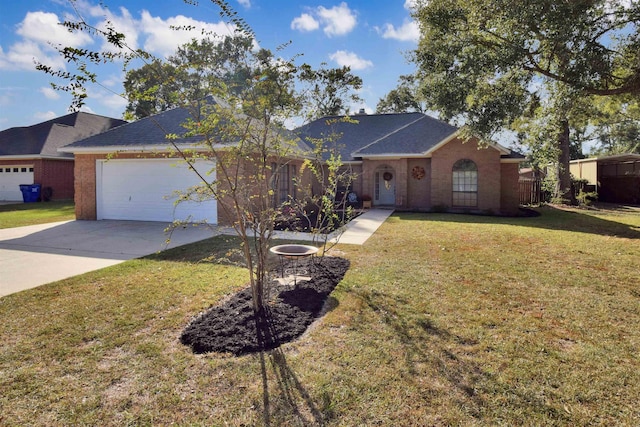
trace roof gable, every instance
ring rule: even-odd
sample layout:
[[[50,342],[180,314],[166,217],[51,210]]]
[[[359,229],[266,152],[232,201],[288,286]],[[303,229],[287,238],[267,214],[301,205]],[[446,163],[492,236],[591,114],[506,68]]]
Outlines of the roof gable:
[[[0,156],[64,156],[56,150],[62,146],[89,136],[126,123],[122,120],[83,112],[76,112],[27,127],[15,127],[0,132]]]
[[[356,151],[353,155],[358,157],[362,157],[382,155],[400,155],[404,156],[423,155],[431,151],[440,144],[449,140],[458,133],[458,129],[446,123],[430,117],[426,115],[422,115],[421,117],[405,126],[394,131],[382,138]]]
[[[341,116],[334,116],[318,119],[295,130],[305,140],[321,140],[333,134],[337,139],[337,145],[343,161],[357,161],[364,158],[383,157],[418,157],[429,156],[433,152],[458,136],[460,129],[445,122],[421,113],[398,113],[392,114],[357,115],[349,118],[357,122],[340,121]],[[490,147],[498,150],[503,158],[523,159],[525,157],[498,144],[491,144]]]
[[[353,161],[368,156],[398,155],[403,156],[421,154],[442,140],[457,132],[457,128],[421,113],[396,113],[388,114],[358,115],[351,117],[356,123],[345,121],[340,121],[340,116],[325,117],[314,121],[297,129],[296,132],[304,139],[317,139],[328,138],[332,133],[338,137],[337,142],[343,161]]]

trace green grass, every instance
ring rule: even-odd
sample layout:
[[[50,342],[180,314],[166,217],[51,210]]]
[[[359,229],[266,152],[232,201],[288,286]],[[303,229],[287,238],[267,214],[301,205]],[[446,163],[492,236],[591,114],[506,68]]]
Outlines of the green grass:
[[[0,205],[0,229],[47,223],[51,222],[71,220],[75,219],[74,204],[70,201],[53,201],[51,202],[31,203],[4,205]]]
[[[339,245],[338,250],[351,261],[351,269],[333,294],[327,314],[299,340],[270,353],[236,358],[221,354],[194,355],[177,340],[188,319],[241,288],[247,278],[241,267],[214,262],[220,258],[235,258],[236,239],[220,237],[9,296],[0,299],[0,425],[271,425],[312,425],[322,423],[333,426],[392,425],[640,425],[640,373],[640,213],[564,210],[544,208],[539,218],[507,218],[438,214],[395,214],[363,246]]]

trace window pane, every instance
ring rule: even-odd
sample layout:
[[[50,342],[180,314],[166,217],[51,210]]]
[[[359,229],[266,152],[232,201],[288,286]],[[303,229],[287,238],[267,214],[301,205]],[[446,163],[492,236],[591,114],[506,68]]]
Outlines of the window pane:
[[[456,207],[477,207],[477,194],[478,188],[477,184],[478,176],[477,167],[475,163],[468,159],[463,159],[456,162],[453,167],[452,174],[452,204]]]

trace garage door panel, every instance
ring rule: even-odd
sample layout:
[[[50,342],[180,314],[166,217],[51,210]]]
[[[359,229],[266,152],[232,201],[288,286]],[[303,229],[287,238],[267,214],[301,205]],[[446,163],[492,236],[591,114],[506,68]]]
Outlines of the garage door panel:
[[[23,199],[19,185],[26,184],[34,184],[34,178],[33,165],[4,165],[0,164],[0,201],[22,201]]]
[[[159,221],[189,220],[193,222],[205,220],[210,223],[217,223],[216,204],[214,200],[202,202],[181,202],[178,206],[174,203],[177,198],[173,191],[183,191],[191,186],[200,184],[200,178],[184,164],[180,164],[173,160],[109,160],[100,162],[97,167],[98,215],[98,219],[113,219]],[[213,163],[201,161],[198,165],[198,170],[205,172],[213,167]]]

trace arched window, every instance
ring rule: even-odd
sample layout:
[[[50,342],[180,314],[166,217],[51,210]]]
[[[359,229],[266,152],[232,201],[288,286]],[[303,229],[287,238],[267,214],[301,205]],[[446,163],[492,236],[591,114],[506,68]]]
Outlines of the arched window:
[[[478,177],[478,172],[476,164],[472,161],[467,159],[460,159],[454,165],[452,171],[453,182],[452,205],[455,207],[477,207]]]

